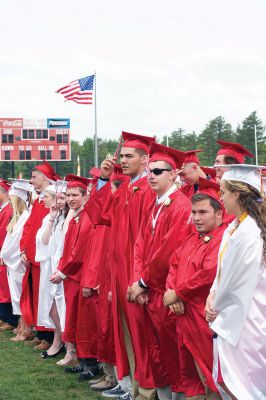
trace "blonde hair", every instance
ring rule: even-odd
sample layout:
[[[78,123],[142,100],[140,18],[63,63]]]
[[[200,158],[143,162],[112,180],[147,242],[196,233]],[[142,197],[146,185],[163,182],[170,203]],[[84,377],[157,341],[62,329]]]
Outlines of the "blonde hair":
[[[24,211],[28,209],[26,203],[19,197],[15,195],[11,195],[10,198],[11,203],[12,205],[13,213],[10,222],[7,227],[7,231],[10,233],[12,233],[16,225],[19,218],[22,214]]]
[[[264,195],[250,185],[239,181],[230,181],[224,180],[225,186],[230,192],[238,192],[239,196],[237,200],[242,211],[247,213],[254,219],[261,231],[261,236],[263,240],[263,251],[265,259],[266,257],[266,200]]]

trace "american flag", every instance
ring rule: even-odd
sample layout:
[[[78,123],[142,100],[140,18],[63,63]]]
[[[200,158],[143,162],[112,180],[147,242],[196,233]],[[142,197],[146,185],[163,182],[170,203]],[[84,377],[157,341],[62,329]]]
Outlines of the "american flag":
[[[61,94],[65,97],[66,101],[71,100],[79,104],[92,104],[93,100],[93,93],[94,75],[90,76],[75,80],[71,82],[67,85],[57,90],[56,93],[60,93]]]

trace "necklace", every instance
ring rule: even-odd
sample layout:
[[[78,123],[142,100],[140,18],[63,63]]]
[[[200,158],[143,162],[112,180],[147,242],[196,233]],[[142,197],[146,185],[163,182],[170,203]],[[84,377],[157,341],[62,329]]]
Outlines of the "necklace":
[[[221,276],[221,266],[223,257],[226,250],[228,246],[228,243],[229,239],[237,229],[241,223],[245,220],[248,215],[248,214],[244,212],[240,217],[239,219],[235,219],[233,228],[232,229],[230,232],[228,237],[222,249],[219,254],[219,260],[218,258],[219,263],[218,280],[218,282],[220,282]]]

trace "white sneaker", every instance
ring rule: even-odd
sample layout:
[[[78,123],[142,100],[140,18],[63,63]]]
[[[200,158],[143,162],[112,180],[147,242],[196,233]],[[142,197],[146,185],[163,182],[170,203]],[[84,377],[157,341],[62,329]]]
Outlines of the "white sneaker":
[[[130,392],[129,391],[119,397],[119,399],[124,400],[133,400],[133,398]]]

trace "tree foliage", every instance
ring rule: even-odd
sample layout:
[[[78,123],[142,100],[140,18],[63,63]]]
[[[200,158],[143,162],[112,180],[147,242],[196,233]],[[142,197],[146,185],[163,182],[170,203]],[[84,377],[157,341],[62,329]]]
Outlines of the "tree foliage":
[[[179,128],[168,135],[165,135],[160,142],[166,146],[168,138],[168,145],[174,148],[184,150],[203,149],[204,151],[199,154],[202,166],[213,165],[216,153],[219,147],[215,140],[223,140],[237,142],[243,145],[255,155],[255,144],[254,127],[256,126],[257,133],[258,155],[259,164],[266,164],[266,143],[265,128],[261,119],[257,115],[255,110],[236,127],[235,131],[229,122],[225,121],[224,117],[219,116],[210,121],[201,132],[187,132],[183,129]],[[87,176],[89,171],[94,165],[94,140],[91,138],[86,138],[81,144],[76,140],[71,140],[71,161],[51,162],[58,174],[63,177],[70,173],[77,173],[77,160],[79,155],[80,163],[81,175]],[[98,149],[99,163],[110,154],[114,154],[119,140],[105,139],[98,139]],[[24,178],[29,178],[32,170],[37,163],[35,162],[14,162],[14,176],[17,177],[21,172]],[[12,162],[1,162],[1,177],[7,178],[12,176]],[[255,158],[253,159],[247,159],[246,162],[255,163]]]

